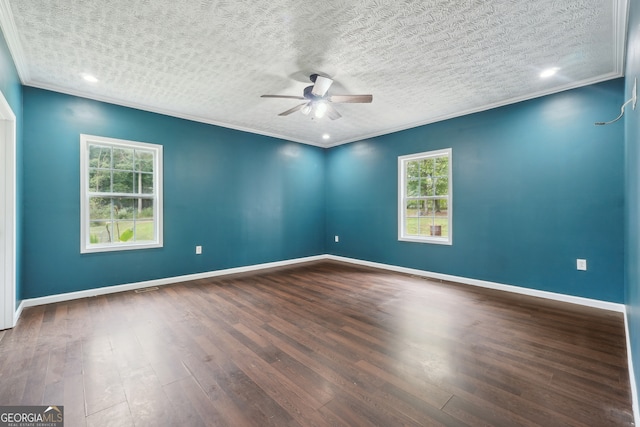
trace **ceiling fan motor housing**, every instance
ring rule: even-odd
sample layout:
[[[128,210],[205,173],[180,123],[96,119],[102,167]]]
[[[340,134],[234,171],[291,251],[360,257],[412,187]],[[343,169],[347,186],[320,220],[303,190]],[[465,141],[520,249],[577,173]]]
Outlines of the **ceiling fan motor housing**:
[[[322,76],[318,74],[311,74],[310,79],[313,85],[305,87],[303,91],[303,96],[283,95],[261,95],[261,97],[268,98],[279,98],[305,100],[305,102],[287,110],[279,114],[279,116],[287,116],[299,110],[302,114],[307,115],[314,109],[316,118],[321,118],[326,114],[331,120],[335,120],[341,117],[340,113],[330,104],[333,103],[372,103],[372,95],[335,95],[329,96],[328,91],[334,81],[331,78]]]
[[[316,101],[321,100],[325,98],[324,96],[318,96],[312,93],[314,86],[312,85],[313,86],[308,86],[304,88],[303,94],[304,98],[305,98],[311,101]]]

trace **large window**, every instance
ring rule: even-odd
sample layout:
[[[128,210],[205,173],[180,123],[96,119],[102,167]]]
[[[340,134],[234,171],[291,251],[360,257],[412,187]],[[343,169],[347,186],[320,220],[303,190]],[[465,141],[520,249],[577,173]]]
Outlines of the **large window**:
[[[452,192],[451,149],[445,149],[403,156],[398,158],[399,179],[399,240],[443,244],[452,244]]]
[[[153,144],[120,140],[82,134],[81,139],[81,253],[162,247],[162,146]]]

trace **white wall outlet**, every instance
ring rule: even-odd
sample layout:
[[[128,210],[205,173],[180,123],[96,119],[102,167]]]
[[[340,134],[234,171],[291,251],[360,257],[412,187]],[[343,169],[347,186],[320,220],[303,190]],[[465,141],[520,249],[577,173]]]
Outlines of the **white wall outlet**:
[[[195,249],[195,253],[199,255],[200,254],[202,254],[202,246],[198,245]]]
[[[339,242],[339,237],[340,236],[336,235],[334,236],[334,240],[336,243]]]
[[[586,259],[577,259],[577,270],[586,271],[587,269],[587,263]]]

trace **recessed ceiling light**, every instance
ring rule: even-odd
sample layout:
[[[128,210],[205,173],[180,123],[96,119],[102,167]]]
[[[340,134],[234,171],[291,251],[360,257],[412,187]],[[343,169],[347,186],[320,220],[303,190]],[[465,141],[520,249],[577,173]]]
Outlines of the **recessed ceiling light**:
[[[322,135],[322,137],[325,141],[326,140],[330,139],[330,135],[325,133],[325,134]]]
[[[98,82],[98,79],[94,76],[88,73],[82,73],[81,76],[84,80],[91,83],[95,83]]]
[[[559,69],[558,67],[552,67],[554,68],[549,68],[542,71],[539,76],[541,77],[539,78],[547,78],[552,76],[556,74]]]

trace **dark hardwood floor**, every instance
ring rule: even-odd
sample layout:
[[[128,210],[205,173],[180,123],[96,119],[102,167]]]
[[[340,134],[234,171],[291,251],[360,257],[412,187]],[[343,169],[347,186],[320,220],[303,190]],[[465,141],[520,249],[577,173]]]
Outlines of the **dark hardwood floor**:
[[[633,426],[623,318],[619,313],[364,268],[332,262],[321,262],[288,268],[188,282],[141,293],[127,292],[25,309],[16,328],[0,333],[0,405],[64,405],[66,426],[327,426],[432,426]]]

